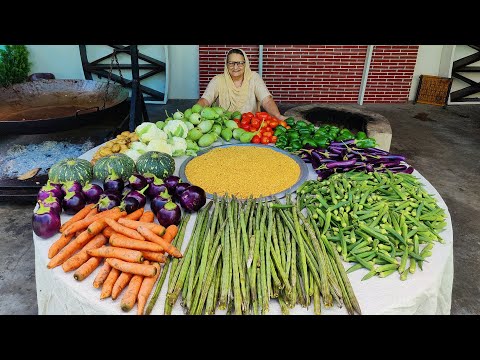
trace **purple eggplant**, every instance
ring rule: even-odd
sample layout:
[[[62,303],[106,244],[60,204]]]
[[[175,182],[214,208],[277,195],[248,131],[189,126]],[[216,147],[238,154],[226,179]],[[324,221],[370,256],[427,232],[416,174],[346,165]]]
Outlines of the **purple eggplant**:
[[[84,196],[82,192],[80,192],[68,191],[62,201],[62,207],[66,214],[72,215],[77,213],[79,211],[85,207],[86,203],[85,197]]]
[[[140,208],[140,204],[138,200],[136,198],[127,196],[122,202],[121,204],[125,209],[128,215],[129,214],[139,209]]]
[[[149,186],[147,191],[147,195],[149,199],[153,199],[154,198],[165,191],[169,191],[166,185],[163,181],[163,180],[153,175],[153,181],[149,183]]]
[[[142,190],[132,190],[128,193],[124,199],[125,200],[130,197],[136,198],[140,205],[140,207],[144,207],[146,203],[146,197],[144,193],[147,189],[149,187],[148,183]]]
[[[67,192],[81,192],[83,188],[81,184],[81,183],[76,180],[72,180],[74,181],[68,181],[63,184],[61,189],[64,196],[66,196]]]
[[[165,191],[159,194],[150,200],[150,207],[152,211],[156,214],[158,210],[162,207],[168,202],[172,200],[172,196],[169,194],[167,190],[165,190]]]
[[[352,160],[342,161],[338,161],[327,163],[326,166],[329,169],[340,167],[349,167],[355,165],[356,161],[356,159],[350,159]]]
[[[180,178],[177,176],[172,175],[170,176],[169,176],[164,179],[163,180],[167,188],[169,193],[172,195],[174,195],[176,186],[180,182]]]
[[[152,173],[144,173],[143,175],[149,185],[151,183],[155,180],[156,175]]]
[[[334,171],[330,169],[326,170],[322,170],[316,171],[316,172],[318,176],[318,180],[323,180],[327,178],[334,173]]]
[[[87,204],[96,203],[100,200],[100,195],[104,193],[103,188],[96,184],[88,183],[83,187],[82,192],[84,195]]]
[[[179,201],[182,194],[187,188],[191,186],[191,184],[187,183],[179,182],[175,188],[175,190],[173,196],[173,197],[175,201]]]
[[[351,144],[355,144],[355,139],[352,139],[348,140],[344,140],[336,142],[332,142],[331,141],[330,146],[343,146]]]
[[[125,183],[122,178],[115,173],[115,171],[111,170],[108,176],[104,181],[103,186],[104,192],[110,191],[111,192],[116,193],[120,196],[125,186]]]
[[[142,175],[135,173],[136,174],[132,174],[128,179],[129,185],[133,190],[140,190],[142,189],[148,184],[146,178]]]
[[[55,197],[54,197],[52,193],[50,193],[50,196],[42,200],[37,201],[42,204],[44,206],[51,208],[59,214],[61,214],[62,210],[61,202],[62,201]]]
[[[173,202],[169,201],[162,207],[157,211],[156,216],[158,221],[161,226],[167,227],[173,224],[178,225],[181,219],[181,211],[180,206]]]
[[[53,184],[48,181],[47,180],[47,184],[41,187],[38,194],[37,199],[38,200],[42,200],[48,197],[50,193],[55,197],[60,200],[63,198],[64,194],[61,189],[61,186],[59,186],[55,184]]]
[[[100,212],[108,210],[116,206],[120,206],[120,199],[118,195],[111,193],[103,193],[100,197],[99,201],[98,202],[98,211]]]
[[[51,208],[47,207],[40,203],[38,209],[35,210],[32,217],[32,227],[35,234],[40,237],[45,239],[49,238],[58,233],[61,225],[60,215],[56,211]]]
[[[206,193],[201,187],[197,186],[190,186],[181,194],[180,199],[180,203],[183,209],[184,209],[188,212],[195,212],[201,209],[205,205],[206,201]]]
[[[132,191],[132,190],[129,186],[125,186],[120,196],[120,200],[121,198],[122,200],[127,196],[130,191]]]

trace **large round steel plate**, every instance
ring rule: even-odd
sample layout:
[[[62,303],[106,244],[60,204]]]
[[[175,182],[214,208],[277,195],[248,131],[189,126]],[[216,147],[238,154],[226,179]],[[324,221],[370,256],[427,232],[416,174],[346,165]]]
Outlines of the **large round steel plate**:
[[[271,150],[282,154],[290,158],[297,163],[300,169],[300,174],[296,182],[290,187],[282,191],[268,196],[262,197],[257,198],[257,200],[265,200],[263,199],[272,200],[273,197],[282,198],[289,193],[293,193],[301,184],[307,180],[309,171],[306,163],[299,157],[284,150],[277,148],[273,146],[256,144],[250,143],[238,143],[236,144],[230,144],[217,146],[202,150],[197,153],[197,156],[201,156],[214,149],[222,148],[235,147],[253,147],[251,146],[267,148]],[[181,165],[179,171],[179,175],[182,180],[191,183],[187,177],[185,171],[186,167],[190,161],[197,157],[188,157]],[[207,198],[212,199],[214,195],[207,192]]]

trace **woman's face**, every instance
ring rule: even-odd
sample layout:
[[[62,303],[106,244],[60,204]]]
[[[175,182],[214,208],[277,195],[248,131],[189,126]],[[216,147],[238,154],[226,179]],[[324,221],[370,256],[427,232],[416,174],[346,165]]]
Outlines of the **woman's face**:
[[[243,75],[245,67],[245,60],[242,54],[233,53],[228,56],[227,63],[228,70],[231,77],[239,77]]]

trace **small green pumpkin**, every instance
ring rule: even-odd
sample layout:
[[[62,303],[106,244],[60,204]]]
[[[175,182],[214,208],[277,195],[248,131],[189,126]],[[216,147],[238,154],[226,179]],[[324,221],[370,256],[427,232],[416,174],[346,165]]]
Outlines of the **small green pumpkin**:
[[[70,181],[77,180],[83,185],[92,180],[92,166],[90,162],[84,159],[76,158],[68,158],[59,161],[53,165],[50,169],[48,174],[49,180],[53,183],[64,183]]]
[[[115,174],[122,178],[124,180],[128,179],[135,171],[135,162],[128,156],[124,154],[120,153],[115,153],[98,159],[93,167],[93,177],[98,180],[103,181],[109,176],[111,171],[113,170]]]
[[[147,173],[151,173],[155,175],[159,178],[164,179],[169,176],[174,174],[175,168],[175,163],[174,159],[171,155],[164,153],[156,151],[150,151],[141,155],[137,160],[136,166],[138,173],[143,174]]]

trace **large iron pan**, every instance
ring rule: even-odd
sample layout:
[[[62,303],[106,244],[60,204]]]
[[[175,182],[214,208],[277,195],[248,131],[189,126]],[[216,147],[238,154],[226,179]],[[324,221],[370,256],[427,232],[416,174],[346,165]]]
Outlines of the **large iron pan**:
[[[18,84],[5,88],[0,88],[0,134],[33,134],[48,133],[68,130],[90,124],[94,124],[108,120],[120,123],[128,112],[128,89],[114,83],[108,84],[107,98],[104,105],[104,99],[108,83],[91,80],[57,79],[47,80],[43,79],[35,81]]]

